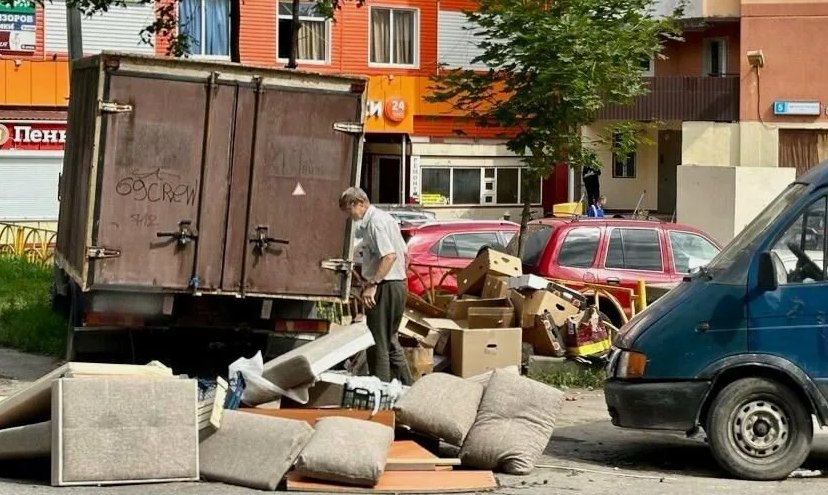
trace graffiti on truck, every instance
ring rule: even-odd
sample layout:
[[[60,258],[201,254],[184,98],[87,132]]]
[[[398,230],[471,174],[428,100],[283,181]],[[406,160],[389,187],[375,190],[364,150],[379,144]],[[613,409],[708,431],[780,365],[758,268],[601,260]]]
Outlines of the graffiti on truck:
[[[131,197],[135,202],[164,203],[182,203],[194,206],[198,189],[198,181],[189,182],[183,181],[179,175],[163,171],[160,167],[145,171],[133,170],[126,176],[116,182],[116,191],[120,196]]]

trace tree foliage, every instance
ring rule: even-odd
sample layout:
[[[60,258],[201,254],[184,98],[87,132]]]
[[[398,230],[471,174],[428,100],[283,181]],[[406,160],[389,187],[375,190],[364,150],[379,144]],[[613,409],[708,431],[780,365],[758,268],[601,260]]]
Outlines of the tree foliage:
[[[607,105],[632,103],[635,97],[646,94],[648,90],[641,73],[641,62],[661,55],[665,39],[680,34],[678,22],[682,6],[670,16],[658,18],[654,14],[654,0],[478,0],[477,11],[465,13],[472,26],[476,45],[480,52],[471,64],[485,67],[489,70],[449,69],[443,67],[434,78],[433,92],[427,99],[433,102],[448,102],[483,126],[494,126],[515,129],[516,133],[508,135],[507,148],[521,158],[525,165],[524,187],[549,176],[555,164],[566,163],[575,167],[591,166],[601,168],[595,147],[601,143],[611,143],[620,154],[636,150],[643,137],[638,123],[621,122],[610,125],[607,132],[591,141],[582,140],[581,127],[594,122],[596,111]],[[521,220],[523,236],[530,211],[528,202]]]

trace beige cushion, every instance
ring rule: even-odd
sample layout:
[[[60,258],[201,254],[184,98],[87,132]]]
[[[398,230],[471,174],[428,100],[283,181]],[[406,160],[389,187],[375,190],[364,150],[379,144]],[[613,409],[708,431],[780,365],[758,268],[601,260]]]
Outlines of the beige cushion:
[[[233,410],[224,410],[220,429],[200,443],[201,473],[205,479],[262,490],[275,490],[313,433],[313,429],[304,421],[279,418]]]
[[[386,466],[388,450],[394,439],[394,432],[390,427],[370,421],[334,416],[320,419],[316,422],[314,435],[296,461],[296,473],[303,477],[354,485],[370,487],[376,485]]]
[[[461,448],[460,457],[463,464],[480,469],[500,470],[509,474],[522,475],[530,473],[547,446],[554,429],[556,418],[563,406],[564,394],[559,390],[534,380],[505,371],[495,370],[483,395],[476,419]]]
[[[474,423],[484,390],[484,385],[445,373],[433,373],[418,379],[395,405],[396,421],[418,432],[441,439],[450,444],[460,446]]]

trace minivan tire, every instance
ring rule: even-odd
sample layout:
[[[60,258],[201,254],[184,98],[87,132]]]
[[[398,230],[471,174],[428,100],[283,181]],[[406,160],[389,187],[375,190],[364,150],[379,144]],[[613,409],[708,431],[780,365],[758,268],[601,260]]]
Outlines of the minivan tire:
[[[790,388],[775,380],[762,378],[743,378],[727,385],[715,397],[711,405],[705,430],[713,456],[722,468],[738,478],[761,481],[781,480],[800,467],[810,453],[813,436],[813,424],[810,410]]]

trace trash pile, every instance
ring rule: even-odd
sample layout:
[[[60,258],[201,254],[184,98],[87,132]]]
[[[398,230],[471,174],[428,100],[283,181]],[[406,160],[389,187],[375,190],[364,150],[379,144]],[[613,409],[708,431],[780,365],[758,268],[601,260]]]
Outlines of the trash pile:
[[[332,325],[326,333],[266,362],[260,353],[231,363],[226,378],[190,378],[154,361],[144,366],[69,362],[0,403],[0,460],[50,458],[52,486],[107,485],[206,480],[265,490],[316,492],[433,493],[486,491],[497,487],[494,471],[525,475],[533,470],[548,443],[564,401],[563,392],[530,379],[501,364],[515,361],[500,359],[499,341],[484,330],[482,340],[450,337],[451,357],[457,356],[464,375],[486,368],[487,373],[466,379],[448,373],[430,372],[408,387],[367,376],[355,376],[342,366],[375,343],[366,324]],[[427,334],[421,339],[436,346],[441,342]],[[496,352],[479,354],[478,348],[488,349],[491,341]],[[479,331],[460,328],[461,334]]]
[[[488,248],[457,275],[458,295],[435,295],[433,304],[409,293],[406,312],[399,331],[402,345],[406,348],[416,378],[434,371],[450,371],[457,376],[468,378],[498,368],[519,368],[524,362],[524,347],[539,356],[580,358],[605,356],[611,345],[611,325],[585,295],[565,286],[534,275],[523,275],[521,259]]]

